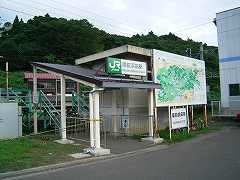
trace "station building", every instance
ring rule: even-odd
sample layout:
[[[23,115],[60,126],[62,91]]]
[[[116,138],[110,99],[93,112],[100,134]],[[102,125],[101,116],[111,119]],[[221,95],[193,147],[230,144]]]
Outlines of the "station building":
[[[75,60],[75,65],[66,65],[43,63],[36,62],[32,63],[33,67],[33,100],[37,95],[37,77],[36,75],[38,70],[57,75],[60,79],[61,95],[61,132],[63,141],[67,140],[66,125],[66,105],[65,92],[66,88],[65,84],[66,80],[71,80],[76,82],[78,91],[82,85],[91,87],[89,94],[90,141],[90,146],[96,153],[104,151],[101,147],[100,140],[101,127],[100,122],[103,117],[106,130],[114,134],[147,134],[149,139],[155,142],[160,140],[156,131],[169,125],[169,111],[167,106],[158,108],[156,106],[156,102],[155,89],[160,89],[160,84],[154,80],[155,78],[154,73],[153,50],[129,45],[125,45],[84,57]],[[205,65],[201,72],[204,77],[204,89],[203,87],[204,96],[206,91],[205,72]],[[37,121],[35,117],[34,122],[34,131],[37,132]],[[177,60],[180,55],[172,55],[173,59]],[[189,58],[181,56],[185,60],[189,65]],[[193,91],[186,96],[194,96]],[[195,67],[198,62],[193,59]],[[202,98],[197,94],[198,97],[205,100],[206,96]],[[172,54],[162,52],[165,55]],[[184,70],[180,67],[180,71]],[[196,72],[191,70],[189,72]],[[188,97],[182,97],[186,99]]]

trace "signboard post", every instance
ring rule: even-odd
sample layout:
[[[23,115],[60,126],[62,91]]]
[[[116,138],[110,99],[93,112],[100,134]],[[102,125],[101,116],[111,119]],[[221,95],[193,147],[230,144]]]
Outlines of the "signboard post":
[[[189,132],[189,124],[188,109],[187,111],[188,107],[189,106],[178,108],[171,108],[171,106],[168,107],[169,111],[169,123],[170,139],[172,138],[171,132],[172,134],[172,129],[178,129],[187,127],[188,129],[188,134]]]

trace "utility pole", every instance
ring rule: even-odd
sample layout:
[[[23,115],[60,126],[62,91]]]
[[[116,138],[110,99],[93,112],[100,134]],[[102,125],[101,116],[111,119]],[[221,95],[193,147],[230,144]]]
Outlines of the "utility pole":
[[[187,56],[192,57],[192,49],[191,48],[188,48],[184,51],[189,55]]]
[[[204,60],[203,53],[204,52],[203,49],[203,44],[201,42],[200,47],[200,60]]]
[[[9,96],[8,87],[9,82],[8,81],[8,63],[6,60],[6,84],[7,98],[7,102],[9,100]]]
[[[207,104],[205,104],[204,107],[204,115],[205,123],[205,127],[208,127],[208,121],[207,108]],[[203,45],[201,42],[200,47],[200,60],[204,60],[204,58],[203,51],[204,53],[203,49]]]

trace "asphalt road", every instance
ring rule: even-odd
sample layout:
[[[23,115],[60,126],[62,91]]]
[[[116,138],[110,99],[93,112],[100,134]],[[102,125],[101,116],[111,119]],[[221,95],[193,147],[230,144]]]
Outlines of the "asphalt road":
[[[240,127],[228,128],[230,127],[216,133],[204,135],[200,137],[171,146],[167,149],[126,157],[106,160],[88,164],[56,170],[28,176],[20,177],[17,179],[32,180],[112,180],[124,180],[128,179],[133,180],[162,180],[160,179],[169,180],[220,180],[224,179],[229,180],[240,180]]]

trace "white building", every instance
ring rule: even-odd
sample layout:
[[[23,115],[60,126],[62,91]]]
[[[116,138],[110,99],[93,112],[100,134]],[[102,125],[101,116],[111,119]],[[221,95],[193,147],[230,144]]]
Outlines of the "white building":
[[[218,36],[219,58],[220,75],[221,97],[221,106],[224,108],[239,109],[240,105],[240,7],[217,13],[215,22],[216,22]]]

